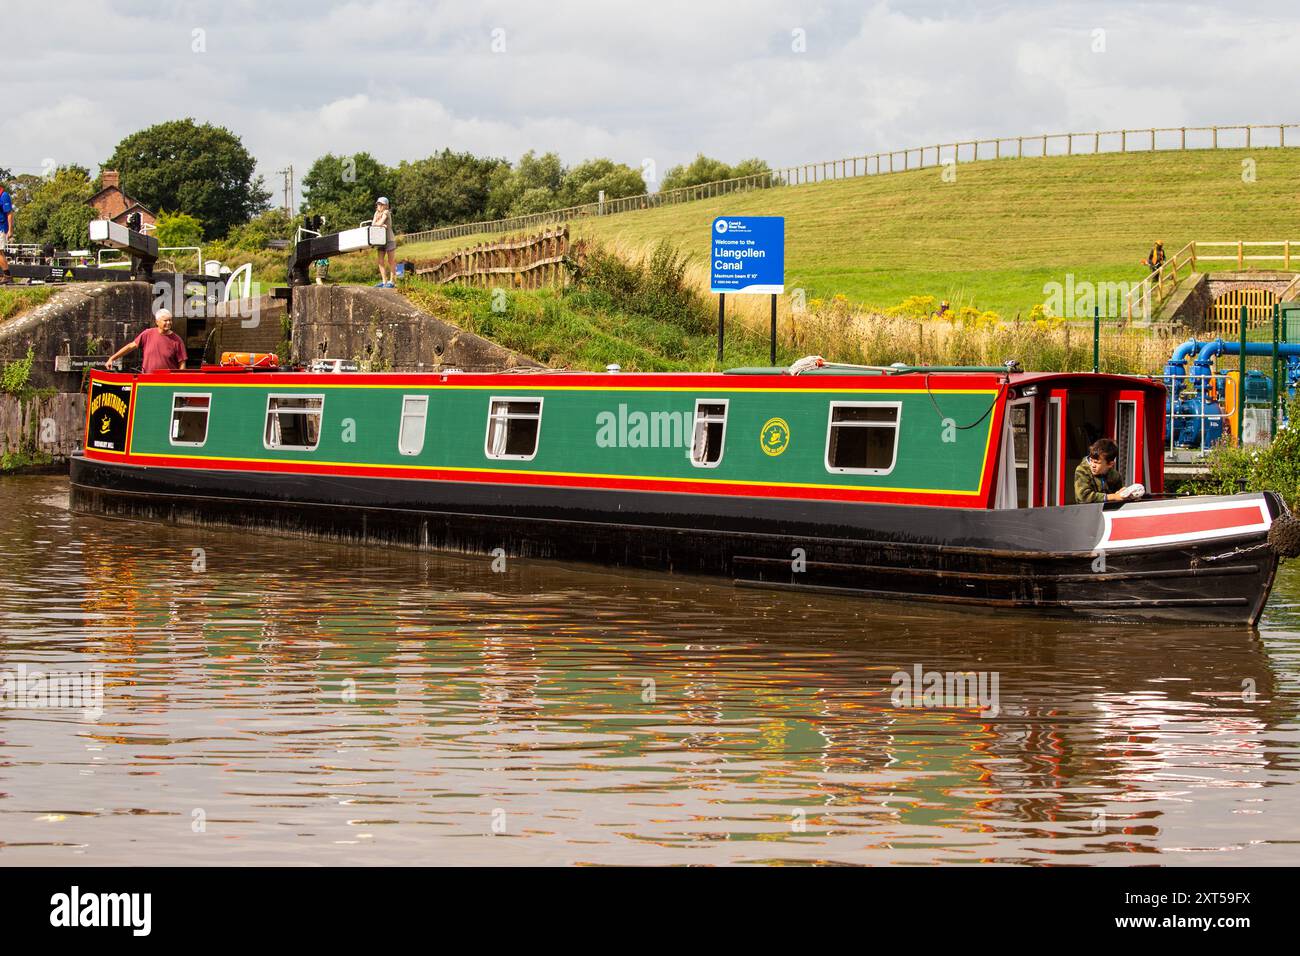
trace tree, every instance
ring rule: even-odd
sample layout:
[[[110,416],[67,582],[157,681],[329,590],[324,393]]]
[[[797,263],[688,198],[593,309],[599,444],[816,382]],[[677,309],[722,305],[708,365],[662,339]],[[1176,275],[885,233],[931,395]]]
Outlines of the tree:
[[[33,193],[47,180],[38,174],[24,173],[5,180],[5,185],[16,208],[27,206],[32,200]]]
[[[269,241],[273,239],[292,240],[299,220],[280,207],[274,207],[255,217],[247,223],[232,230],[225,239],[228,247],[245,251],[257,251],[267,248]]]
[[[732,167],[732,178],[739,178],[758,175],[772,172],[768,162],[758,158],[750,158],[741,161]]]
[[[49,178],[35,177],[35,183],[27,183],[26,201],[15,201],[15,238],[23,242],[52,243],[63,248],[81,248],[89,243],[88,224],[95,214],[88,202],[95,191],[88,171],[84,167],[70,165],[57,168]]]
[[[204,237],[202,222],[192,215],[183,212],[169,213],[161,210],[158,215],[154,234],[160,247],[188,247],[201,245]]]
[[[538,156],[531,150],[522,155],[516,167],[499,167],[492,174],[488,204],[488,216],[494,218],[522,215],[559,207],[558,197],[564,177],[565,170],[557,154],[551,152]]]
[[[493,173],[500,167],[510,168],[504,159],[480,157],[467,153],[457,153],[445,148],[441,153],[417,161],[400,163],[396,171],[397,184],[394,191],[396,204],[402,211],[402,224],[405,231],[419,231],[439,226],[480,220],[487,216],[488,199]]]
[[[373,217],[376,201],[381,196],[395,199],[396,174],[365,151],[349,156],[327,154],[318,158],[301,181],[304,195],[301,212],[324,216],[327,233],[354,227]],[[394,206],[394,216],[399,215],[398,208]]]
[[[94,208],[84,202],[67,202],[57,208],[49,218],[45,241],[50,242],[58,249],[85,249],[89,244],[89,225],[98,215]]]
[[[644,194],[647,188],[640,172],[624,164],[618,164],[606,157],[583,162],[568,170],[564,177],[560,199],[560,206],[573,206],[597,202],[603,190],[606,200]]]
[[[665,175],[660,187],[664,191],[712,182],[759,174],[770,171],[767,162],[755,158],[743,160],[733,167],[719,160],[698,154],[690,164],[672,167]]]
[[[224,237],[232,227],[245,222],[266,207],[270,197],[260,176],[254,177],[256,162],[235,134],[223,127],[197,123],[191,118],[160,123],[125,137],[101,168],[119,170],[123,191],[154,211],[166,208],[193,215],[203,223],[205,239]]]

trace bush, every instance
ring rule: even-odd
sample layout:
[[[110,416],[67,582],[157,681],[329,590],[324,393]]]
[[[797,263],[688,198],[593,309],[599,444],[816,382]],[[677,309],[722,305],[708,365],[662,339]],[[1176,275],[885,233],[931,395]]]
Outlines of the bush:
[[[6,363],[0,369],[0,391],[12,395],[17,395],[26,390],[34,360],[34,350],[30,345],[25,358]]]
[[[1294,415],[1300,411],[1300,403],[1292,401],[1289,409],[1292,416],[1285,427],[1281,428],[1269,444],[1252,448],[1222,444],[1213,449],[1209,457],[1210,473],[1189,483],[1188,487],[1194,494],[1234,494],[1243,490],[1250,491],[1270,490],[1279,493],[1294,512],[1300,507],[1300,422],[1295,422]]]
[[[201,246],[203,239],[203,224],[194,216],[182,212],[170,213],[161,210],[158,215],[156,229],[154,234],[160,247],[190,247]]]
[[[651,318],[668,323],[690,334],[702,334],[712,327],[710,306],[685,277],[690,258],[663,239],[648,257],[637,261],[628,261],[599,246],[588,253],[575,289],[568,293],[575,303],[598,309],[603,308]]]

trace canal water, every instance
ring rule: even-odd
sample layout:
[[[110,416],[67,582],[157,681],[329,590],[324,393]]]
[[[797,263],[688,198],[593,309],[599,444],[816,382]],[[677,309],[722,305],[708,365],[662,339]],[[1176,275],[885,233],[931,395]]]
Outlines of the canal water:
[[[1285,568],[1260,630],[1102,624],[746,590],[710,580],[477,557],[451,556],[73,516],[65,477],[0,479],[0,669],[11,695],[0,709],[0,865],[7,864],[1111,864],[1296,864],[1300,858],[1300,566]]]

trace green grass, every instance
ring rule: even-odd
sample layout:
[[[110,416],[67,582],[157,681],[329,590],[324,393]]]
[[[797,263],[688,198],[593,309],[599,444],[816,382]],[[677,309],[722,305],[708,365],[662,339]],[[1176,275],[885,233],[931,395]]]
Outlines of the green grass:
[[[22,314],[45,303],[51,298],[58,287],[51,285],[16,285],[0,287],[0,322]]]
[[[1141,261],[1154,239],[1162,239],[1171,255],[1190,240],[1300,240],[1293,213],[1300,199],[1300,149],[1263,148],[1250,150],[1204,150],[996,160],[958,165],[955,182],[943,183],[940,168],[759,191],[572,223],[572,235],[596,238],[627,250],[642,250],[666,237],[690,254],[700,270],[707,264],[710,220],[721,214],[786,216],[786,289],[803,288],[809,297],[828,299],[838,293],[859,304],[884,308],[912,295],[927,295],[998,312],[1008,319],[1045,300],[1044,285],[1072,273],[1076,281],[1106,282],[1142,279]],[[399,246],[398,257],[421,260],[501,237],[486,235]],[[1255,160],[1255,182],[1242,182],[1242,159]]]
[[[680,323],[609,309],[584,292],[547,290],[507,292],[504,311],[493,311],[493,291],[456,285],[441,286],[414,280],[401,289],[415,306],[510,349],[524,353],[549,366],[603,371],[607,364],[617,363],[626,371],[717,370],[715,333],[683,328]],[[768,340],[740,326],[728,331],[724,367],[768,364]],[[788,363],[799,356],[787,346],[778,346],[778,362]]]

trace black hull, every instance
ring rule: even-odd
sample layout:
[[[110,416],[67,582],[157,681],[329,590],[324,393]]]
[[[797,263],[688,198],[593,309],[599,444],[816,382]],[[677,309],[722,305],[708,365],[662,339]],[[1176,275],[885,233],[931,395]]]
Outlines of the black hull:
[[[461,552],[555,559],[725,577],[747,586],[1137,620],[1254,624],[1261,615],[1275,576],[1278,559],[1261,534],[1105,555],[1103,566],[1094,550],[1102,523],[1101,505],[1003,511],[802,501],[510,485],[117,466],[90,461],[78,455],[71,461],[72,507],[79,512],[223,526],[246,526],[282,533]],[[1285,507],[1271,494],[1268,504],[1275,518]]]

